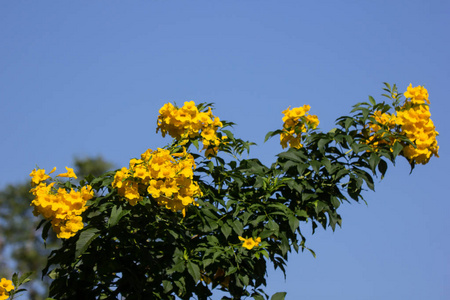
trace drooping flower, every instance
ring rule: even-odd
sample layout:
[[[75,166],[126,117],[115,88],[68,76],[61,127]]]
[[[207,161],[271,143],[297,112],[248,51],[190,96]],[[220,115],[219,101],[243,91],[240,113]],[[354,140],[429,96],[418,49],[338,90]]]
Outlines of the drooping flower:
[[[66,173],[63,173],[56,176],[57,177],[61,177],[72,178],[77,179],[77,177],[72,168],[65,167],[67,171]]]

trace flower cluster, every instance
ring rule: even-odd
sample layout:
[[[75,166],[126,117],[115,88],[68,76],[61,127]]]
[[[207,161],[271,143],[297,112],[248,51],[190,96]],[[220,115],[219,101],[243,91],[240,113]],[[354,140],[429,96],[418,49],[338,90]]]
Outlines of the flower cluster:
[[[84,186],[77,190],[72,189],[68,191],[63,187],[55,188],[55,182],[48,184],[44,182],[51,177],[46,174],[44,169],[33,170],[30,174],[33,188],[30,191],[35,197],[31,204],[35,207],[33,213],[36,217],[40,214],[48,220],[51,220],[52,227],[58,238],[66,239],[75,235],[77,231],[81,230],[84,226],[81,215],[87,208],[86,202],[94,196],[91,185]],[[68,172],[57,175],[58,177],[77,178],[72,168],[66,168]],[[55,168],[49,173],[54,173]]]
[[[242,247],[243,247],[249,250],[253,249],[255,247],[259,246],[259,245],[261,242],[261,238],[259,237],[255,238],[257,239],[249,238],[244,238],[240,236],[239,235],[239,240],[243,241],[243,243]]]
[[[157,122],[157,132],[161,130],[163,137],[167,134],[181,142],[181,144],[186,143],[188,140],[200,137],[203,144],[203,149],[206,150],[205,155],[208,157],[215,156],[223,139],[219,138],[216,133],[218,128],[223,126],[223,125],[219,118],[213,115],[210,107],[208,107],[208,111],[204,112],[199,111],[197,107],[193,101],[183,103],[183,107],[178,108],[169,103],[165,104],[159,111],[159,114]]]
[[[414,162],[420,164],[426,164],[434,154],[434,156],[438,157],[438,147],[436,138],[438,135],[431,117],[428,104],[430,103],[428,97],[428,91],[423,86],[412,87],[411,83],[404,95],[407,99],[404,104],[397,113],[396,123],[401,126],[401,132],[413,142],[416,147],[409,145],[404,146],[402,153],[410,162]]]
[[[375,150],[382,144],[387,144],[385,145],[393,146],[396,140],[395,138],[389,137],[389,139],[386,138],[389,132],[395,129],[396,125],[396,118],[395,114],[383,113],[380,111],[375,111],[372,117],[374,118],[375,122],[371,122],[368,124],[369,130],[367,140],[367,144],[371,144]]]
[[[291,109],[289,107],[283,111],[284,116],[282,119],[284,123],[283,126],[283,131],[280,136],[280,142],[283,148],[290,147],[298,148],[302,148],[301,139],[301,134],[307,132],[308,129],[314,129],[319,125],[319,121],[316,115],[309,115],[308,112],[310,109],[310,105],[304,105],[303,107],[299,107]]]
[[[5,300],[9,298],[9,292],[13,290],[15,288],[11,280],[7,280],[6,278],[2,278],[0,281],[0,300]]]
[[[411,162],[422,164],[426,164],[434,154],[438,158],[438,147],[436,138],[438,135],[433,122],[430,117],[428,91],[422,86],[412,87],[411,83],[404,94],[406,99],[403,105],[397,108],[396,115],[377,111],[372,115],[376,122],[368,124],[370,130],[367,142],[373,144],[375,151],[380,144],[394,145],[396,139],[392,138],[386,140],[386,135],[390,132],[397,132],[405,136],[416,145],[403,145],[402,155],[406,157]]]
[[[142,200],[145,193],[151,195],[158,203],[173,211],[177,211],[181,210],[185,216],[185,207],[190,204],[195,204],[194,198],[201,197],[202,193],[197,183],[193,179],[193,170],[196,166],[193,156],[183,148],[183,152],[179,153],[172,153],[168,150],[159,148],[154,151],[149,149],[141,155],[141,159],[132,159],[129,164],[129,168],[124,167],[120,170],[116,172],[112,186],[118,189],[118,193],[125,198],[132,205],[136,205],[138,201]]]

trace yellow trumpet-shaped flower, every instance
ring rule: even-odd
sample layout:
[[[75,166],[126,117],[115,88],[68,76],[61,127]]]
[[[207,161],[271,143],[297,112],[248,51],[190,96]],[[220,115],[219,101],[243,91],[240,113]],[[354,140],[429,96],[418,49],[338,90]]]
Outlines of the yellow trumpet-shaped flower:
[[[8,292],[9,292],[15,288],[11,280],[7,280],[6,278],[2,278],[0,281],[0,300],[5,300],[9,298],[9,296]]]
[[[249,250],[253,249],[255,247],[259,246],[259,245],[261,242],[261,238],[259,237],[255,238],[257,239],[249,238],[247,239],[240,236],[239,235],[239,240],[243,241],[243,243],[242,247],[243,247]]]
[[[64,177],[77,179],[77,177],[72,168],[65,167],[67,171],[66,173],[63,173],[56,176],[57,177]]]
[[[51,177],[46,174],[44,169],[37,169],[39,170],[33,169],[33,170],[30,174],[31,180],[33,185],[39,185],[39,183],[44,181],[50,178]]]

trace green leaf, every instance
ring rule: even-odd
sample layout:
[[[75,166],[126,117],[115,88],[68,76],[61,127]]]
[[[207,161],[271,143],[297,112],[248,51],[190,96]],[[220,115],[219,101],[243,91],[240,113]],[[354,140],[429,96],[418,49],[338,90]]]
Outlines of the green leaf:
[[[232,274],[236,273],[238,270],[239,269],[235,266],[233,266],[229,268],[228,269],[225,274],[225,277]]]
[[[231,223],[231,225],[234,231],[240,236],[242,236],[244,229],[243,231],[243,226],[241,222],[239,220],[235,220],[235,221]]]
[[[210,265],[210,264],[214,262],[215,261],[211,258],[207,258],[209,259],[204,259],[202,260],[203,266],[203,268],[205,268]]]
[[[326,169],[328,173],[332,173],[332,166],[331,162],[328,158],[324,157],[321,162],[324,167],[325,165],[325,169]]]
[[[75,258],[79,257],[79,256],[85,252],[93,240],[99,236],[99,230],[96,228],[89,228],[83,231],[82,231],[76,243],[76,247]]]
[[[185,269],[185,264],[183,260],[180,260],[173,264],[173,267],[166,272],[169,274],[169,275],[175,272],[177,272],[182,273]]]
[[[208,235],[207,237],[207,241],[211,244],[214,245],[219,243],[219,241],[217,237],[212,235]]]
[[[224,224],[221,226],[221,230],[224,235],[227,240],[228,238],[228,237],[231,233],[232,232],[232,228],[226,224]]]
[[[239,276],[239,278],[243,284],[244,286],[248,286],[249,282],[249,279],[248,275],[242,275],[244,276]]]
[[[334,196],[331,196],[331,202],[333,206],[337,209],[340,205],[341,204],[338,198]]]
[[[321,163],[319,161],[315,161],[314,160],[310,161],[310,163],[313,169],[316,173],[319,173],[320,171]]]
[[[297,229],[299,226],[299,221],[293,214],[289,214],[288,216],[289,224],[290,227],[292,232],[294,233]]]
[[[403,150],[403,146],[398,142],[395,142],[394,146],[393,147],[393,156],[396,157],[397,157],[398,154]]]
[[[211,173],[213,172],[214,168],[214,163],[211,161],[209,161],[207,165]]]
[[[271,300],[284,300],[287,293],[285,292],[279,292],[275,293],[273,296],[272,294]]]
[[[335,176],[336,180],[338,180],[346,175],[350,172],[348,169],[343,168],[339,170]]]
[[[269,131],[266,135],[264,141],[265,142],[270,138],[273,136],[273,131]]]
[[[271,232],[277,236],[278,236],[279,229],[279,225],[274,221],[273,220],[269,220],[269,221],[266,226],[267,226],[267,227]]]
[[[299,210],[301,209],[297,210],[296,209],[296,213],[297,217],[303,217],[307,219],[309,217],[306,210]]]
[[[259,216],[254,220],[249,223],[254,226],[255,226],[255,227],[259,225],[259,223],[263,222],[267,217],[266,215],[261,215]]]
[[[289,169],[290,168],[294,166],[297,166],[297,162],[296,162],[289,160],[284,163],[280,163],[280,165],[286,173]]]
[[[319,140],[318,144],[319,152],[320,150],[323,154],[324,150],[325,145],[329,143],[330,141],[329,139],[323,138]]]
[[[370,165],[372,171],[375,173],[376,167],[381,159],[377,154],[373,153],[371,153],[369,161],[369,165]]]
[[[363,118],[366,119],[367,119],[369,114],[369,110],[366,108],[362,108]]]
[[[297,155],[296,154],[293,150],[289,151],[278,154],[278,157],[290,160],[296,162],[303,162],[304,160]]]
[[[47,221],[47,222],[44,226],[42,230],[41,236],[44,241],[45,242],[48,236],[48,232],[49,232],[51,226],[51,222],[49,221]]]
[[[264,300],[264,297],[262,295],[254,293],[255,294],[252,294],[253,299],[256,300]]]
[[[347,130],[348,130],[350,126],[351,126],[354,121],[353,118],[348,117],[345,121],[345,127],[343,127]]]
[[[130,212],[128,211],[124,211],[122,210],[122,206],[119,206],[117,209],[117,206],[114,206],[111,211],[111,213],[110,217],[108,221],[108,227],[112,227],[116,225],[124,215],[125,215]]]
[[[20,278],[19,277],[18,284],[19,286],[25,283],[30,281],[31,279],[27,278],[30,277],[34,272],[32,271],[24,273]]]
[[[373,106],[377,104],[376,103],[375,99],[371,96],[369,96],[369,100],[370,102]]]
[[[18,286],[19,285],[18,282],[18,274],[16,273],[14,273],[12,277],[12,282],[14,286]]]
[[[187,268],[189,273],[193,278],[195,282],[199,281],[201,277],[200,273],[200,269],[197,264],[193,263],[192,261],[188,261],[187,264]]]
[[[172,282],[171,282],[167,280],[164,280],[162,281],[164,290],[165,293],[169,293],[173,288]]]
[[[378,170],[381,172],[382,176],[381,178],[383,178],[386,172],[388,167],[386,162],[384,160],[380,160],[378,166]]]

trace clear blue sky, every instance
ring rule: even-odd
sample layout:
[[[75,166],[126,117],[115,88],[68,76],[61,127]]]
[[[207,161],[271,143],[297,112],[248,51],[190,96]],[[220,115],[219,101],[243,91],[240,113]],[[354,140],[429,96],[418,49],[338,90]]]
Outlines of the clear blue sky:
[[[281,126],[281,111],[290,106],[311,105],[311,113],[319,115],[322,130],[330,130],[336,118],[349,112],[352,105],[370,95],[380,99],[382,82],[397,83],[402,92],[410,84],[425,85],[430,94],[432,118],[439,132],[440,158],[434,159],[426,166],[418,166],[412,175],[403,158],[376,187],[376,192],[365,193],[369,204],[342,205],[343,228],[333,232],[320,230],[306,242],[318,253],[316,260],[307,252],[290,257],[286,282],[280,272],[269,272],[268,292],[287,291],[287,299],[326,299],[345,300],[450,299],[449,217],[450,205],[447,189],[449,158],[448,90],[450,83],[450,1],[266,1],[262,0],[182,1],[37,1],[5,0],[0,2],[0,97],[1,159],[0,188],[12,183],[22,182],[36,165],[46,169],[56,166],[61,170],[72,163],[74,156],[102,155],[120,167],[147,149],[165,145],[166,141],[154,132],[158,110],[166,101],[216,102],[215,115],[237,123],[236,134],[259,143],[251,154],[269,163],[281,149],[276,140],[263,144],[264,134]]]

